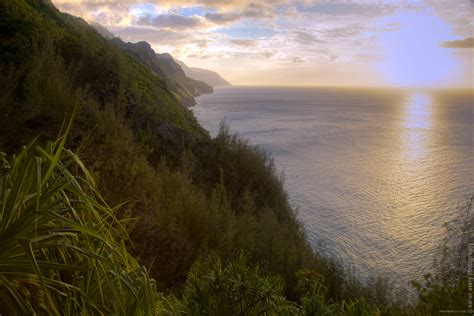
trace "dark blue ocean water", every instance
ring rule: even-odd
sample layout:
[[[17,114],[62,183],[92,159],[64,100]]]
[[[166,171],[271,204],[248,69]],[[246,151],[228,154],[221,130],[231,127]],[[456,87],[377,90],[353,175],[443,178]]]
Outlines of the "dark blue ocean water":
[[[200,123],[215,135],[223,118],[233,131],[271,152],[279,169],[284,172],[286,189],[310,240],[314,247],[324,246],[328,253],[340,259],[344,265],[351,267],[363,278],[373,275],[383,275],[403,285],[431,270],[434,257],[445,233],[444,224],[456,217],[459,204],[465,202],[470,194],[474,193],[474,92],[408,91],[400,90],[321,88],[271,88],[228,87],[216,89],[216,93],[198,97],[198,104],[193,110]]]

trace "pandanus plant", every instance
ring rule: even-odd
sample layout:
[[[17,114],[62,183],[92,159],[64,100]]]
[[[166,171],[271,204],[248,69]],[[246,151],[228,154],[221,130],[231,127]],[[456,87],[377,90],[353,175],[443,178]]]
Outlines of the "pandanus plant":
[[[0,153],[0,314],[70,314],[95,315],[100,314],[147,315],[156,313],[157,293],[155,284],[148,274],[127,251],[124,245],[126,234],[121,223],[114,215],[115,209],[108,206],[101,197],[90,174],[76,155],[64,147],[66,138],[65,134],[57,140],[42,146],[36,141],[23,148],[17,155],[10,156]]]

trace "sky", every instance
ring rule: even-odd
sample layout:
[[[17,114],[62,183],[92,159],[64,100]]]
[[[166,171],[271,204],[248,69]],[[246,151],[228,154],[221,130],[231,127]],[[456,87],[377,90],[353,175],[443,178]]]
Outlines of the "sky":
[[[157,53],[167,52],[190,66],[214,70],[235,85],[367,86],[438,87],[462,87],[474,88],[474,0],[332,0],[241,0],[237,1],[219,0],[180,0],[176,1],[160,0],[52,0],[60,10],[101,24],[123,40],[131,42],[148,41]]]

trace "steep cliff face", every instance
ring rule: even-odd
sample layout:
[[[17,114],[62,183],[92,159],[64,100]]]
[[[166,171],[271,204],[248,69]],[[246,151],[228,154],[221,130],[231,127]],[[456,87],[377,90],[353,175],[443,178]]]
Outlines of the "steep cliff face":
[[[180,65],[187,76],[196,80],[200,80],[213,87],[222,86],[231,86],[231,83],[223,78],[217,73],[213,71],[205,69],[193,67],[189,67],[181,61],[176,61]]]
[[[118,38],[114,38],[109,41],[128,54],[136,58],[150,69],[154,73],[164,80],[165,83],[168,88],[180,101],[185,106],[190,107],[196,104],[194,97],[207,93],[212,93],[213,91],[212,87],[204,83],[187,77],[183,70],[181,68],[174,60],[172,56],[168,54],[156,54],[149,43],[143,41],[136,43],[125,42]]]
[[[167,76],[172,77],[185,81],[189,81],[196,90],[198,94],[204,94],[213,92],[212,86],[208,84],[201,80],[197,80],[187,76],[185,72],[180,65],[171,55],[167,53],[161,54],[156,54],[156,57],[162,67],[162,68]]]
[[[189,107],[196,104],[193,98],[202,94],[213,93],[213,86],[229,86],[230,84],[218,74],[212,71],[204,69],[187,67],[184,63],[174,59],[170,54],[166,53],[158,54],[152,49],[150,44],[144,41],[133,43],[126,43],[112,33],[100,24],[90,21],[90,25],[94,27],[104,38],[109,40],[114,44],[129,54],[137,58],[156,74],[164,79],[170,89],[181,101],[184,105]]]
[[[13,135],[3,140],[12,144],[22,144],[24,139],[28,139],[27,134],[37,131],[48,135],[47,130],[54,130],[54,123],[73,103],[82,104],[99,109],[111,108],[133,126],[139,126],[145,119],[151,122],[153,126],[166,126],[165,130],[175,129],[196,135],[203,135],[207,134],[198,124],[191,112],[181,105],[191,105],[195,102],[191,93],[197,94],[196,89],[191,87],[184,89],[177,78],[168,78],[156,61],[154,51],[146,44],[128,45],[122,42],[117,42],[144,60],[138,59],[125,52],[110,41],[103,38],[98,32],[82,19],[61,13],[48,2],[36,0],[9,0],[0,2],[0,77],[0,118],[3,123],[0,127],[0,135]],[[65,96],[72,90],[77,97]],[[149,133],[139,130],[141,138]],[[158,74],[149,71],[152,66]],[[169,87],[174,84],[174,90]],[[154,139],[160,135],[153,135]]]

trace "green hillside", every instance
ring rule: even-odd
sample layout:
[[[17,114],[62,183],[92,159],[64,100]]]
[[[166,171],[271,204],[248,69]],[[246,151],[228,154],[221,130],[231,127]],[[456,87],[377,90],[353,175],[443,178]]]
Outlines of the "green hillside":
[[[213,88],[202,81],[198,81],[187,77],[181,67],[181,66],[176,63],[171,55],[165,53],[163,54],[156,54],[148,42],[126,43],[119,38],[115,38],[110,41],[125,52],[135,57],[150,69],[154,73],[161,77],[169,89],[184,106],[192,107],[196,104],[194,98],[202,94],[213,92]]]
[[[230,133],[224,125],[218,136],[212,139],[166,84],[166,74],[154,73],[141,61],[105,39],[83,20],[60,12],[47,0],[2,0],[0,6],[0,215],[0,314],[112,314],[135,315],[164,314],[221,315],[223,311],[228,314],[253,315],[309,315],[330,314],[370,315],[399,313],[398,305],[388,301],[387,295],[375,295],[385,289],[383,280],[375,280],[365,287],[333,261],[312,250],[289,202],[271,158],[265,151]],[[466,285],[464,278],[459,283],[419,285],[427,302],[412,309],[427,314],[436,309],[456,306]]]
[[[163,79],[153,74],[144,66],[135,59],[113,47],[83,20],[61,13],[45,1],[26,2],[22,1],[2,1],[2,5],[0,53],[2,64],[2,72],[16,76],[29,75],[16,89],[15,99],[27,97],[28,92],[23,89],[27,82],[40,81],[41,77],[48,75],[50,82],[40,82],[44,85],[51,85],[56,71],[57,75],[69,73],[74,74],[69,79],[70,89],[81,90],[82,95],[86,95],[103,107],[112,104],[136,123],[140,123],[132,112],[145,116],[150,120],[155,120],[201,135],[205,134],[189,111],[179,106],[177,101],[165,86]],[[58,93],[66,93],[63,89],[59,89]],[[60,107],[61,100],[56,100]],[[41,104],[34,105],[40,109]],[[64,72],[60,67],[67,68]],[[46,87],[33,87],[41,89]]]
[[[95,30],[82,20],[59,12],[51,5],[42,1],[24,0],[2,1],[0,26],[5,30],[0,41],[1,69],[3,78],[1,92],[1,148],[7,152],[13,152],[39,135],[45,141],[56,137],[66,116],[76,107],[78,113],[67,146],[75,149],[92,172],[105,199],[112,205],[124,203],[120,209],[120,216],[138,218],[128,227],[132,240],[128,246],[158,281],[158,287],[164,290],[182,286],[189,270],[200,257],[215,253],[228,260],[242,249],[267,268],[276,273],[284,273],[290,282],[294,283],[294,271],[311,263],[314,255],[311,251],[288,203],[281,182],[275,174],[273,164],[267,154],[228,134],[225,130],[214,140],[199,126],[191,112],[179,103],[160,78],[136,60],[102,38]]]

